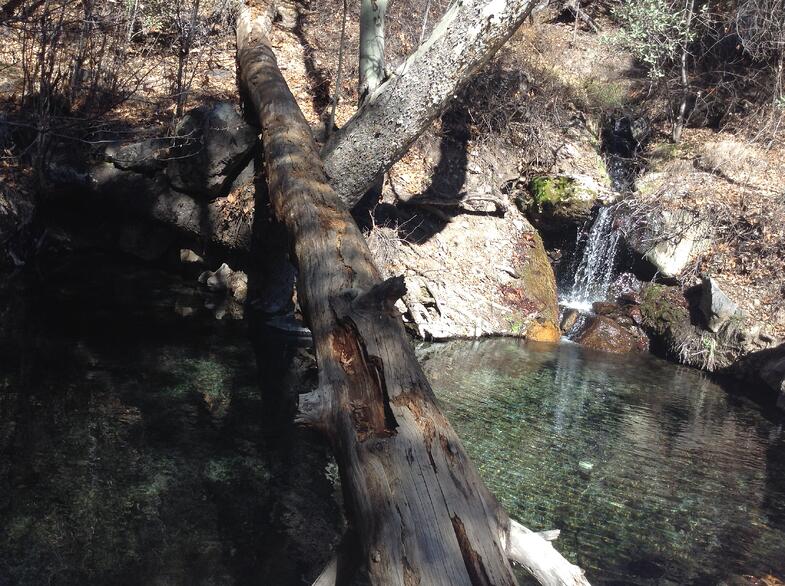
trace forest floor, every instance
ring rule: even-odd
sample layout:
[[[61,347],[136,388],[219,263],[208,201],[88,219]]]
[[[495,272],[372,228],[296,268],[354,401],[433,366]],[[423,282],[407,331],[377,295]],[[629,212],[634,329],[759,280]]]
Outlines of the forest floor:
[[[556,292],[552,276],[547,274],[541,240],[510,194],[537,174],[579,175],[602,187],[609,183],[601,151],[601,125],[605,115],[632,110],[648,88],[642,73],[629,55],[609,45],[606,34],[596,34],[552,14],[525,25],[475,78],[447,111],[386,175],[380,198],[363,204],[355,214],[384,270],[410,277],[409,315],[419,335],[436,337],[505,334],[525,335],[532,324],[546,325],[546,338],[554,336]],[[767,145],[738,123],[733,132],[687,128],[681,146],[668,144],[665,124],[658,125],[644,154],[643,188],[634,194],[639,205],[689,209],[710,223],[712,244],[684,277],[685,285],[693,285],[700,274],[713,274],[733,300],[777,337],[785,338],[785,281],[781,269],[785,254],[785,151],[780,143]],[[318,141],[323,140],[335,91],[343,15],[340,0],[297,2],[293,26],[275,28],[271,41],[283,73]],[[175,54],[138,49],[126,73],[127,83],[142,79],[132,95],[75,138],[91,149],[108,133],[159,136],[171,133],[174,116],[171,87],[176,64]],[[207,101],[228,100],[238,103],[234,37],[230,28],[216,29],[191,59],[190,90],[186,109]],[[430,30],[448,3],[441,0],[424,5],[416,2],[392,3],[388,17],[387,53],[390,70],[400,64]],[[356,110],[358,19],[353,5],[348,16],[336,124],[343,125]],[[9,113],[20,91],[21,73],[14,36],[6,30],[0,50],[0,84]],[[31,171],[17,164],[18,152],[7,151],[0,165],[4,191],[32,192]],[[0,192],[0,207],[10,201]]]

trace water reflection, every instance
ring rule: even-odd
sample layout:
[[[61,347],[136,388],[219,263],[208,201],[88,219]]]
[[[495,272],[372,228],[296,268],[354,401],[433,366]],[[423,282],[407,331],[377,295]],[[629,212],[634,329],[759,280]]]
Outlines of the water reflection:
[[[88,263],[0,284],[0,585],[88,584],[308,584],[328,558],[342,528],[331,485],[323,472],[328,460],[322,442],[300,431],[270,431],[263,394],[274,395],[281,378],[269,370],[258,378],[254,355],[242,323],[216,320],[197,290],[164,274],[90,259]]]
[[[674,366],[648,356],[618,356],[589,352],[574,344],[545,349],[510,339],[420,347],[425,368],[446,411],[489,485],[515,518],[534,528],[561,528],[560,550],[585,568],[595,584],[714,584],[735,574],[785,574],[785,436],[779,415],[766,416],[756,404],[732,396],[696,371]]]

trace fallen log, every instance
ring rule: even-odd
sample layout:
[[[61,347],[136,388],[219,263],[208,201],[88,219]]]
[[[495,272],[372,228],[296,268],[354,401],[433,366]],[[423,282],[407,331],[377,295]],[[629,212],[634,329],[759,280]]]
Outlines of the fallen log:
[[[354,206],[362,197],[407,150],[425,130],[444,110],[460,89],[496,52],[519,27],[537,4],[537,0],[466,0],[452,3],[427,40],[381,85],[373,90],[349,122],[334,134],[323,148],[322,157],[332,186],[350,208]]]
[[[319,368],[318,389],[300,397],[298,422],[321,430],[331,441],[341,475],[352,546],[342,548],[317,581],[318,585],[348,583],[357,572],[374,585],[515,585],[509,557],[525,559],[542,584],[588,584],[579,568],[562,559],[543,538],[517,529],[483,483],[450,424],[438,408],[431,388],[417,361],[394,303],[406,292],[402,277],[382,281],[361,233],[327,179],[309,127],[280,72],[268,38],[274,16],[271,6],[241,9],[237,24],[237,44],[240,81],[259,119],[270,200],[274,216],[286,227],[299,273],[298,296],[312,334]],[[554,555],[542,556],[540,551],[549,547]]]

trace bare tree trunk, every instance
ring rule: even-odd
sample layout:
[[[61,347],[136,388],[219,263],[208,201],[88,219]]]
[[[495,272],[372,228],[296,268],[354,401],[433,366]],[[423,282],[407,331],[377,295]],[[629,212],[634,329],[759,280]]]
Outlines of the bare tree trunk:
[[[672,133],[672,139],[674,143],[680,143],[682,133],[684,126],[688,99],[689,97],[689,84],[687,63],[689,55],[689,44],[687,39],[684,39],[684,45],[682,49],[680,73],[681,77],[682,95],[676,119],[674,122]],[[686,13],[686,31],[689,33],[694,12],[694,0],[687,0]]]
[[[356,204],[364,194],[405,152],[434,119],[440,115],[459,89],[486,62],[519,27],[536,4],[536,0],[466,0],[453,3],[426,41],[380,86],[368,95],[362,106],[347,124],[331,137],[321,154],[332,186],[349,206]]]
[[[360,105],[383,81],[385,74],[385,41],[384,22],[387,4],[387,0],[361,0],[360,25],[359,78],[359,87],[358,92]]]
[[[325,136],[328,140],[335,127],[336,111],[341,94],[341,90],[343,67],[343,59],[345,47],[345,38],[348,9],[348,0],[343,0],[343,5],[342,24],[340,37],[339,52],[334,93],[330,116],[325,131]]]
[[[251,12],[247,7],[238,16],[237,39],[240,81],[259,116],[272,212],[288,231],[299,273],[298,294],[313,335],[319,370],[318,389],[300,398],[299,422],[322,430],[329,437],[338,461],[354,545],[327,567],[317,584],[346,584],[358,570],[372,585],[387,586],[405,585],[452,586],[511,585],[516,583],[508,559],[528,539],[517,530],[481,480],[452,427],[439,410],[432,391],[415,357],[394,302],[406,292],[402,277],[382,281],[362,235],[333,188],[329,187],[311,131],[279,70],[268,39],[272,18],[271,10]],[[558,569],[549,568],[539,574],[543,584],[587,584],[580,570],[556,554]],[[548,556],[532,555],[532,564],[541,566]]]

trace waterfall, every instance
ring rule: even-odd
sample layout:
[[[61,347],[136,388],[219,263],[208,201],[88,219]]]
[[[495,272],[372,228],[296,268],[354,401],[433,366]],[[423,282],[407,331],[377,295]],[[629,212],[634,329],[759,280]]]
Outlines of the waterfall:
[[[585,239],[585,244],[579,264],[574,272],[573,283],[566,297],[562,302],[563,305],[583,310],[589,310],[593,302],[606,300],[613,277],[619,238],[619,232],[614,229],[613,220],[614,216],[613,211],[615,206],[607,206],[600,209]]]

